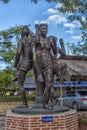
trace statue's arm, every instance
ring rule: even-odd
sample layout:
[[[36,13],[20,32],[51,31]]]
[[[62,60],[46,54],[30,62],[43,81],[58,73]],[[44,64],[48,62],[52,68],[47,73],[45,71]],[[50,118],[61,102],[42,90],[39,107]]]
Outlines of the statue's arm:
[[[16,54],[14,63],[14,67],[17,67],[17,65],[19,62],[21,54],[22,48],[22,43],[21,39],[18,43],[17,51]]]
[[[35,37],[35,35],[30,29],[29,27],[29,33],[31,37]]]
[[[67,55],[66,54],[65,48],[64,44],[63,39],[61,39],[59,40],[61,47],[62,48],[58,48],[58,52],[63,56]]]
[[[39,25],[37,24],[35,24],[36,32],[36,34],[33,33],[30,29],[29,27],[29,33],[33,42],[34,42],[34,44],[38,43],[40,38],[39,33],[40,33],[39,29]]]
[[[38,24],[35,24],[36,32],[36,36],[37,44],[40,40],[40,28]]]
[[[54,36],[55,42],[52,43],[52,49],[55,56],[57,55],[57,38],[55,37]]]

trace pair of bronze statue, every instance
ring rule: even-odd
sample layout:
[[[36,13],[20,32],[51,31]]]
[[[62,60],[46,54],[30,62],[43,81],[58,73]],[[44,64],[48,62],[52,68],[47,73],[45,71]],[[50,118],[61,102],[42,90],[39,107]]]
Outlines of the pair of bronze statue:
[[[52,93],[51,89],[54,88],[53,84],[54,80],[54,76],[55,74],[58,78],[60,74],[61,76],[60,82],[64,81],[63,80],[65,71],[66,71],[67,65],[63,63],[58,64],[57,58],[57,54],[59,53],[62,55],[66,55],[64,46],[63,41],[64,40],[60,39],[61,47],[61,49],[57,47],[56,43],[57,39],[57,38],[53,36],[48,36],[47,38],[48,25],[44,23],[43,23],[39,25],[37,23],[35,26],[36,30],[36,34],[35,34],[26,26],[23,27],[21,35],[21,39],[19,40],[16,54],[14,66],[15,67],[17,68],[17,77],[18,85],[21,97],[22,97],[23,104],[20,106],[18,107],[24,108],[28,107],[27,99],[26,98],[26,94],[25,90],[23,86],[24,82],[27,72],[33,68],[35,74],[36,88],[36,96],[43,96],[43,108],[48,109],[49,109],[49,100]],[[35,50],[36,58],[34,62],[33,60],[33,44],[35,46]],[[53,104],[53,101],[51,97],[51,101]]]

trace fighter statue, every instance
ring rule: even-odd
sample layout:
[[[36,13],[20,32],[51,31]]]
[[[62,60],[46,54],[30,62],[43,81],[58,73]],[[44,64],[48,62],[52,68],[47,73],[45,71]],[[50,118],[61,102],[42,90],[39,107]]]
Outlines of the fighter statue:
[[[38,73],[36,75],[40,74],[38,72],[42,71],[41,72],[42,76],[42,87],[44,87],[43,98],[44,104],[44,108],[49,109],[49,105],[48,104],[50,95],[51,89],[53,86],[53,74],[52,61],[50,53],[51,49],[51,43],[50,45],[47,35],[46,37],[48,29],[48,25],[44,23],[43,23],[39,25],[36,25],[36,39],[35,46],[36,56],[36,60],[34,66],[34,70]],[[40,71],[36,71],[39,70],[36,68],[39,68]],[[38,79],[35,80],[38,82]]]
[[[51,36],[47,37],[48,25],[43,23],[39,25],[37,25],[39,24],[35,25],[36,29],[36,36],[35,45],[36,59],[34,63],[34,70],[36,79],[36,83],[38,87],[40,91],[39,92],[36,88],[38,96],[41,92],[43,96],[44,106],[44,108],[49,109],[51,109],[49,105],[49,99],[51,99],[52,104],[53,102],[52,98],[50,98],[52,94],[52,88],[54,88],[53,84],[54,80],[54,74],[59,75],[59,72],[61,72],[61,75],[63,71],[64,71],[63,75],[65,73],[67,65],[63,63],[58,64],[57,60],[57,56],[56,56],[58,52],[57,53],[58,49],[56,44],[57,38],[53,36]],[[62,49],[58,50],[60,51],[59,53],[63,55],[65,55],[64,49],[64,47],[62,51]],[[60,81],[62,81],[63,77],[62,75],[62,78]],[[40,88],[39,86],[40,84]]]
[[[23,86],[26,75],[28,71],[32,69],[33,65],[33,54],[31,40],[30,41],[28,37],[30,33],[29,32],[28,26],[24,26],[22,30],[21,37],[20,41],[19,39],[16,55],[15,58],[14,67],[17,68],[17,78],[19,90],[23,103],[21,106],[18,107],[24,108],[28,107],[27,99],[26,98],[26,94],[25,90]]]

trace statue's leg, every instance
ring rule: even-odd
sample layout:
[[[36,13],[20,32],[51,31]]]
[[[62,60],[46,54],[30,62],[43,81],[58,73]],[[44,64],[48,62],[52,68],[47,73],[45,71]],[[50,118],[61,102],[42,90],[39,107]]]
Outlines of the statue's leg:
[[[43,81],[41,79],[39,82],[37,77],[40,73],[41,72],[39,68],[37,67],[36,62],[33,64],[33,68],[35,76],[36,89],[36,93],[35,102],[33,106],[35,108],[44,108],[43,98],[44,88],[45,86]]]
[[[64,81],[66,72],[67,72],[67,64],[65,63],[60,63],[58,69],[59,67],[59,70],[61,74],[60,79],[60,83],[62,83]]]
[[[56,80],[60,80],[61,84],[63,82],[65,74],[67,70],[67,64],[65,63],[59,63],[59,65],[56,61],[53,65],[54,65],[54,73],[56,76],[57,77]]]
[[[54,106],[55,105],[54,100],[53,96],[54,98],[54,93],[55,89],[54,91],[54,86],[51,87],[50,98],[50,102],[51,106]]]
[[[16,82],[17,80],[17,76],[18,78],[17,74],[17,70],[16,69],[16,74],[14,78],[13,77],[13,82]]]
[[[57,76],[56,77],[55,80],[59,80],[60,76],[59,64],[58,64],[57,60],[53,60],[53,74]]]
[[[42,76],[42,73],[40,69],[36,63],[34,63],[33,67],[34,71],[37,81],[42,82],[44,82],[44,80]]]
[[[22,100],[23,104],[19,107],[28,107],[26,96],[26,92],[23,86],[26,74],[26,71],[20,70],[18,70],[18,84],[19,90]]]
[[[43,96],[44,100],[44,107],[48,109],[49,109],[49,106],[48,105],[51,91],[51,89],[53,86],[53,76],[52,69],[47,69],[49,70],[44,71],[45,85],[45,88]]]

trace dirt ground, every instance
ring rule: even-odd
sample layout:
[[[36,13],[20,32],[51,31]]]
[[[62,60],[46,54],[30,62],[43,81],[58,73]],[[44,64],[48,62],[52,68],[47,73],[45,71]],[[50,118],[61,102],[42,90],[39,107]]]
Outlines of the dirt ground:
[[[20,105],[22,103],[20,102],[0,102],[0,115],[6,115],[7,110],[14,108]],[[32,105],[32,102],[29,101],[28,104],[28,106]]]

